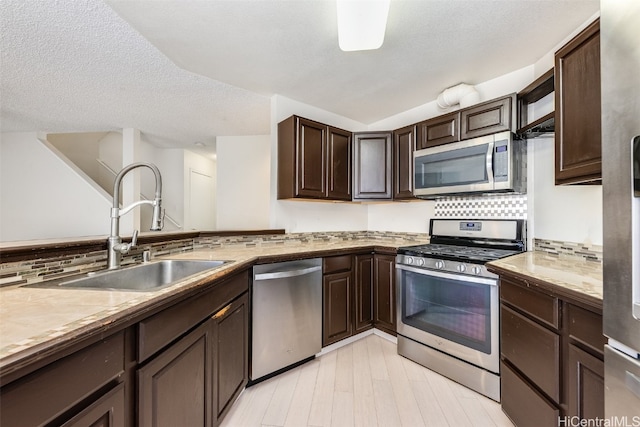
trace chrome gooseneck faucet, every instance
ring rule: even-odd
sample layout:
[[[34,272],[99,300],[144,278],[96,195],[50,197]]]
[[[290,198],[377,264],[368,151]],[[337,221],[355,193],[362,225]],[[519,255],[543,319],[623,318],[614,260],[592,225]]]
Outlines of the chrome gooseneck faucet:
[[[108,258],[107,269],[115,269],[120,267],[122,255],[128,253],[131,248],[136,246],[137,242],[138,230],[135,230],[132,237],[131,243],[127,244],[123,243],[119,233],[119,220],[121,216],[127,213],[137,206],[145,204],[149,204],[153,206],[153,214],[152,218],[151,231],[160,231],[163,227],[163,218],[161,204],[162,182],[160,171],[154,164],[148,163],[133,163],[123,168],[117,175],[114,182],[113,199],[113,203],[110,214],[111,220],[111,229],[110,236],[108,240]],[[152,170],[155,176],[155,196],[153,201],[147,200],[141,200],[133,203],[127,207],[122,209],[119,208],[120,191],[120,185],[123,178],[130,171],[139,167],[146,167]]]

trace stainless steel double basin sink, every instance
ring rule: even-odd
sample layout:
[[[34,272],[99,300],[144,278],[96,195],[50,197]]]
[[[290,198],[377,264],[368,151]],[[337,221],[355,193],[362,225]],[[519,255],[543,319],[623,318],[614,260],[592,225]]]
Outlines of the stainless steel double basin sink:
[[[218,268],[229,261],[211,260],[160,260],[115,270],[107,270],[88,274],[83,277],[71,280],[43,282],[23,286],[32,288],[79,289],[86,289],[120,291],[134,291],[143,292],[156,291],[170,286],[193,275]]]

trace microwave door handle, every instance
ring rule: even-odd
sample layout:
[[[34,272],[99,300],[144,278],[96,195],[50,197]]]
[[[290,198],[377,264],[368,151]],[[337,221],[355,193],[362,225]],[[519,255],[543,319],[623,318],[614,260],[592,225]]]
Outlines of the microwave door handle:
[[[488,183],[492,186],[493,186],[494,178],[494,141],[492,141],[488,143],[487,157],[486,164],[488,179]]]

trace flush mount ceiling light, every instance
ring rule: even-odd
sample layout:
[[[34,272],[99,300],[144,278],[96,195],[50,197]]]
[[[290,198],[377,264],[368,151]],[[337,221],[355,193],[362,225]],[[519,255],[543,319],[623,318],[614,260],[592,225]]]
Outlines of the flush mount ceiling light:
[[[391,0],[337,0],[337,20],[338,26],[339,46],[341,50],[346,51],[371,50],[380,48],[383,44],[390,1]]]

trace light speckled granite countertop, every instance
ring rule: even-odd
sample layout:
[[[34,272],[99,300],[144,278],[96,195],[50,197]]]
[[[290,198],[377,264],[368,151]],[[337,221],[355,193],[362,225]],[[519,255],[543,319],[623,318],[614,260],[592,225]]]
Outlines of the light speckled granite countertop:
[[[603,280],[602,263],[589,261],[576,257],[561,257],[550,255],[541,251],[534,251],[521,254],[488,263],[487,267],[497,273],[511,273],[518,277],[525,279],[531,279],[531,283],[547,290],[588,304],[598,308],[602,308],[603,288]]]
[[[243,270],[258,262],[285,259],[320,257],[337,252],[349,253],[369,248],[394,252],[398,247],[428,242],[417,241],[366,239],[360,240],[262,245],[250,247],[235,245],[183,253],[164,257],[172,259],[207,259],[232,261],[211,272],[199,274],[170,287],[151,292],[32,288],[17,286],[9,286],[0,289],[0,373],[7,367],[46,353],[52,349],[110,330],[129,319],[142,316],[147,312],[170,300],[175,299],[197,288],[229,274]]]

